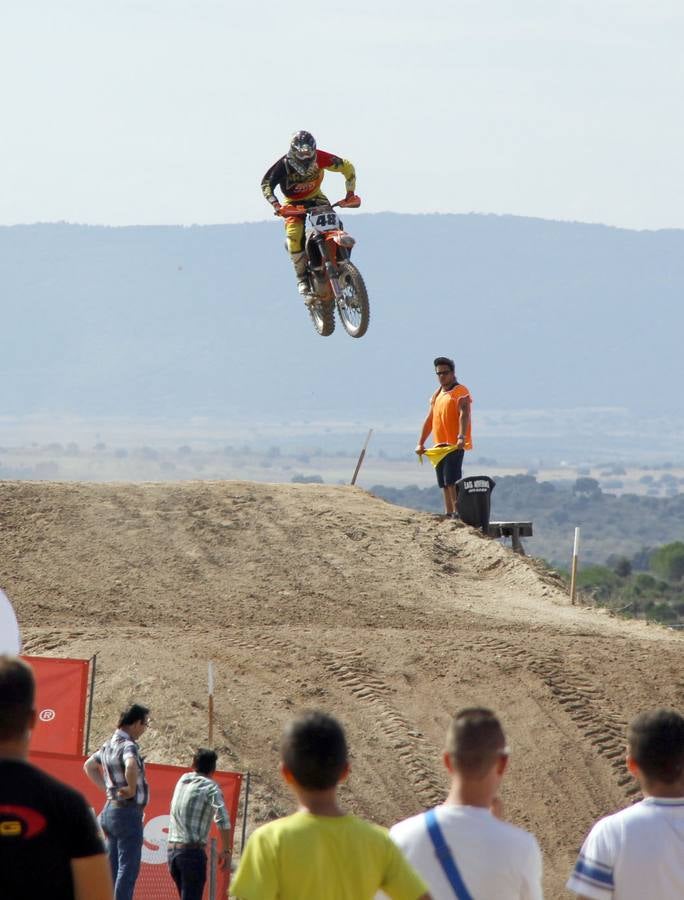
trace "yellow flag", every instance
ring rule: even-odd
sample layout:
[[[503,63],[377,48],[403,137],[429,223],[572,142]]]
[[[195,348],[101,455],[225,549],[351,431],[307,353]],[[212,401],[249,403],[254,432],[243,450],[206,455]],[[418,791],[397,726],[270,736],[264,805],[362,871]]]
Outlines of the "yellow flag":
[[[429,448],[425,450],[425,454],[430,460],[430,461],[435,468],[445,456],[457,449],[457,445],[443,445]]]

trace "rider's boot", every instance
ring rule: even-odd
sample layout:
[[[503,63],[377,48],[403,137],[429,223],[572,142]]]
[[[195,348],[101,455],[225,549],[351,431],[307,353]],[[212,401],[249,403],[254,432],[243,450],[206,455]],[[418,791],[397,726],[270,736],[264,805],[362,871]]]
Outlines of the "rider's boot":
[[[307,262],[306,253],[302,251],[303,252],[293,253],[291,255],[297,281],[298,291],[300,295],[307,303],[312,299],[312,297],[307,270]]]

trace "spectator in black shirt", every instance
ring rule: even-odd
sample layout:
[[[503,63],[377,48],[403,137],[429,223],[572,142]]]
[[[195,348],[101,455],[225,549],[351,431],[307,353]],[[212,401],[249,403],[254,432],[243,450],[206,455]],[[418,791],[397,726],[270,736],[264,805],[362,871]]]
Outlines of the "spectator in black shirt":
[[[93,812],[79,793],[28,763],[29,740],[36,716],[34,705],[35,687],[32,669],[19,658],[3,655],[0,659],[0,897],[4,900],[37,900],[44,897],[53,900],[112,900],[113,894],[108,861]]]

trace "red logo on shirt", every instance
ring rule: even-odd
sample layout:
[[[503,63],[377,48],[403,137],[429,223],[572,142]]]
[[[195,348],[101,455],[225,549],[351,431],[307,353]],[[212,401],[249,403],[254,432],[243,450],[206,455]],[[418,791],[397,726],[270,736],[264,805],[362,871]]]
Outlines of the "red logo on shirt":
[[[33,838],[45,830],[47,822],[42,814],[30,808],[22,806],[4,805],[0,804],[0,838],[15,837]]]
[[[301,194],[308,193],[312,191],[317,187],[319,183],[318,178],[310,181],[291,185],[290,192],[293,194]]]

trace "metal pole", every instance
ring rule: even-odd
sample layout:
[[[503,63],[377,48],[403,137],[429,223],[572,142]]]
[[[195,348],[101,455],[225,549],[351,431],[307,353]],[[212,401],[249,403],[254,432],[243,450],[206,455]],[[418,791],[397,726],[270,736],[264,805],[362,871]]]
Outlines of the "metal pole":
[[[580,528],[576,527],[575,529],[571,577],[570,593],[571,603],[575,605],[576,591],[576,580],[578,560],[578,556],[580,532]]]
[[[89,755],[89,746],[91,725],[95,679],[96,663],[96,653],[90,659],[91,666],[90,673],[90,682],[89,699],[87,715],[85,742],[84,754]]]
[[[351,486],[355,485],[356,480],[360,469],[365,457],[366,451],[373,431],[372,427],[369,431],[359,457],[351,482]]]
[[[209,879],[209,900],[216,900],[216,867],[217,863],[216,842],[216,838],[212,837],[210,841],[210,856]]]
[[[246,840],[247,815],[251,776],[249,770],[246,774],[245,785],[245,797],[243,811],[243,815],[242,830],[240,852],[243,854]]]

